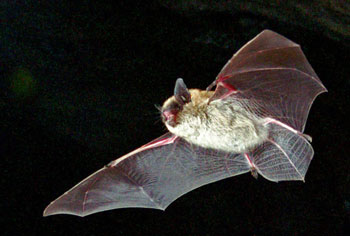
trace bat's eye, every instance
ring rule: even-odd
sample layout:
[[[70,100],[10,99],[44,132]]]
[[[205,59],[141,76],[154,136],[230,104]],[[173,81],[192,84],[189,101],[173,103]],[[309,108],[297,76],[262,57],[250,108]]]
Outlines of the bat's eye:
[[[183,105],[187,103],[191,102],[191,95],[184,82],[183,79],[179,78],[180,79],[177,79],[175,87],[174,94],[176,101],[181,105]]]

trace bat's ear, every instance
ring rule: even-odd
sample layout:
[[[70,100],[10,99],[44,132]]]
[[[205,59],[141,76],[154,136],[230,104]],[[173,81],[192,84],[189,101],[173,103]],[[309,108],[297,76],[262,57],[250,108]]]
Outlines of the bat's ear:
[[[178,78],[175,85],[174,94],[176,100],[182,105],[183,105],[191,101],[191,97],[190,93],[185,84],[182,78]]]

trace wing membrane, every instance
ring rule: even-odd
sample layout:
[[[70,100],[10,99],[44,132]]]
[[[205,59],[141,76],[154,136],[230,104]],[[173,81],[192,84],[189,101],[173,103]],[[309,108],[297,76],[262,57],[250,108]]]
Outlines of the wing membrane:
[[[222,83],[228,83],[238,90],[229,97],[232,99],[250,100],[248,106],[252,108],[254,113],[260,114],[261,117],[271,117],[280,121],[303,133],[310,107],[316,96],[326,90],[312,68],[298,45],[284,37],[269,30],[265,30],[239,50],[224,67],[219,74],[216,80],[217,88],[211,100],[219,99],[229,91]]]
[[[49,205],[43,215],[64,214],[71,214],[80,216],[84,216],[98,212],[117,208],[136,207],[164,209],[175,200],[182,195],[190,191],[203,185],[233,176],[249,172],[250,167],[247,161],[242,154],[231,154],[215,150],[207,149],[192,145],[183,140],[178,137],[173,143],[141,151],[134,154],[124,159],[116,164],[105,167],[90,176],[74,187]]]
[[[314,152],[309,142],[303,137],[285,128],[275,124],[269,124],[270,128],[270,135],[269,140],[255,149],[251,154],[254,163],[259,174],[260,174],[267,179],[275,182],[293,180],[300,180],[304,181],[305,176],[310,163],[313,157]]]

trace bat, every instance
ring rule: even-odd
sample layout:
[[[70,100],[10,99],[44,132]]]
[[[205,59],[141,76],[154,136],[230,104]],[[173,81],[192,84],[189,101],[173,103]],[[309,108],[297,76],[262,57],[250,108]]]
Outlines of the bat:
[[[259,175],[273,182],[299,180],[303,181],[314,154],[310,136],[303,133],[310,108],[315,98],[327,90],[308,62],[299,45],[284,37],[270,30],[264,30],[240,49],[226,64],[213,82],[206,90],[188,89],[180,77],[176,82],[174,95],[165,101],[160,111],[162,120],[169,132],[141,147],[111,162],[79,183],[47,206],[43,215],[68,214],[83,216],[118,208],[151,208],[164,210],[175,200],[186,193],[201,186],[226,178],[249,172],[255,177]]]

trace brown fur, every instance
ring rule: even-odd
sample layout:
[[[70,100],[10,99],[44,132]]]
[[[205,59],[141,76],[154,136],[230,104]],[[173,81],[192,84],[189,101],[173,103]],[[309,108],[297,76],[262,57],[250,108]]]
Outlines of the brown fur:
[[[267,137],[268,132],[266,128],[259,119],[259,118],[245,110],[240,102],[233,100],[215,100],[209,103],[209,98],[213,95],[214,91],[207,91],[196,89],[190,89],[191,97],[191,101],[183,106],[181,111],[176,116],[176,126],[171,126],[165,122],[169,131],[191,143],[207,148],[219,149],[225,151],[238,153],[247,152],[257,145],[262,143]],[[174,96],[166,100],[163,106],[164,109],[172,104],[177,102]]]

